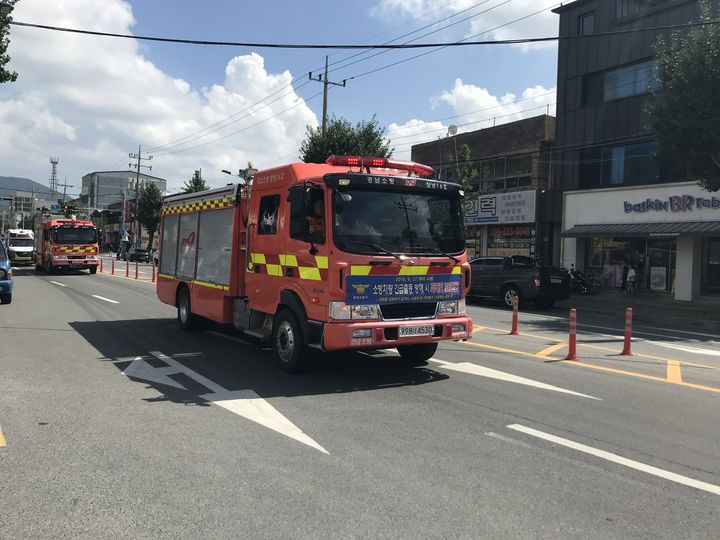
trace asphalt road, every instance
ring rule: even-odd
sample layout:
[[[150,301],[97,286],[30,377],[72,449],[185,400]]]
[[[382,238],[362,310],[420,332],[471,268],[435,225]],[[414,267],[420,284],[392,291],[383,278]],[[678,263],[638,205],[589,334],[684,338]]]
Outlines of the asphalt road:
[[[313,370],[298,377],[281,373],[272,365],[270,352],[218,327],[188,334],[176,328],[174,309],[157,302],[151,282],[101,274],[45,275],[22,269],[16,271],[13,304],[0,306],[0,538],[717,538],[720,522],[720,336],[638,326],[631,356],[620,356],[622,321],[580,317],[578,361],[567,361],[565,311],[520,313],[520,335],[509,336],[510,312],[489,304],[469,308],[477,326],[472,342],[445,344],[426,367],[409,367],[395,354],[318,354]]]

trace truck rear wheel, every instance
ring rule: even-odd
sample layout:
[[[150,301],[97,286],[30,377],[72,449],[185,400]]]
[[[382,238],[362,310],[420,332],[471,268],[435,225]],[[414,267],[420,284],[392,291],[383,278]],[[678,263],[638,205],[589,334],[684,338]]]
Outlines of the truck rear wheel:
[[[197,329],[199,325],[198,316],[193,314],[191,310],[191,304],[190,295],[188,289],[183,286],[178,293],[177,302],[177,318],[179,326],[186,331],[191,331]]]
[[[435,343],[430,343],[410,345],[398,346],[397,349],[401,357],[405,360],[414,365],[426,365],[428,360],[433,357],[437,349],[438,345],[435,341]]]
[[[302,371],[306,364],[306,349],[303,336],[297,319],[293,313],[288,309],[284,309],[275,317],[272,334],[273,352],[277,365],[283,370],[289,373],[296,373]]]

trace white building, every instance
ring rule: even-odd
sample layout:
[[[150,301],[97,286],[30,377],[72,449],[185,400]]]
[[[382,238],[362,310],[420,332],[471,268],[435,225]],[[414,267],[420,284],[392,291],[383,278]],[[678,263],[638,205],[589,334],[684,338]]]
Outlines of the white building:
[[[704,191],[695,181],[619,188],[572,191],[563,193],[562,250],[561,256],[563,266],[568,267],[572,264],[579,269],[601,275],[604,288],[621,288],[628,265],[635,267],[638,277],[637,286],[642,290],[673,293],[676,300],[691,301],[701,295],[720,295],[720,194]]]

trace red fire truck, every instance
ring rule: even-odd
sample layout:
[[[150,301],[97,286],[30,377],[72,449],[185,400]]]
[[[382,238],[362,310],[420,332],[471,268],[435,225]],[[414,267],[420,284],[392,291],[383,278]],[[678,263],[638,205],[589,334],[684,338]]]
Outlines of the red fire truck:
[[[278,365],[290,373],[301,369],[310,349],[332,351],[350,349],[366,350],[396,348],[404,359],[423,364],[435,353],[439,341],[470,339],[473,321],[465,315],[465,296],[470,284],[470,268],[466,257],[460,186],[431,179],[434,169],[420,164],[383,158],[331,156],[325,164],[296,163],[258,172],[250,182],[202,192],[166,197],[162,212],[157,293],[160,301],[177,307],[178,325],[187,330],[195,328],[203,318],[233,326],[251,336],[271,342]]]
[[[33,257],[36,270],[44,270],[50,273],[60,269],[69,270],[88,269],[91,274],[96,274],[99,263],[99,256],[98,233],[92,221],[79,220],[56,216],[52,216],[43,218],[36,228],[35,232]]]

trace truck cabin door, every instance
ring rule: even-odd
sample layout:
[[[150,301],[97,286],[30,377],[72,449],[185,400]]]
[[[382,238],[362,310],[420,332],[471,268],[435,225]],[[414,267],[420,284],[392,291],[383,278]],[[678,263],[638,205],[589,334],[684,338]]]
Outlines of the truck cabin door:
[[[253,309],[267,313],[274,313],[279,296],[279,290],[281,286],[282,269],[280,263],[280,256],[282,248],[280,222],[282,198],[279,193],[259,193],[260,196],[251,202],[251,215],[256,218],[250,220],[248,233],[250,240],[248,248],[246,275],[247,293]]]

